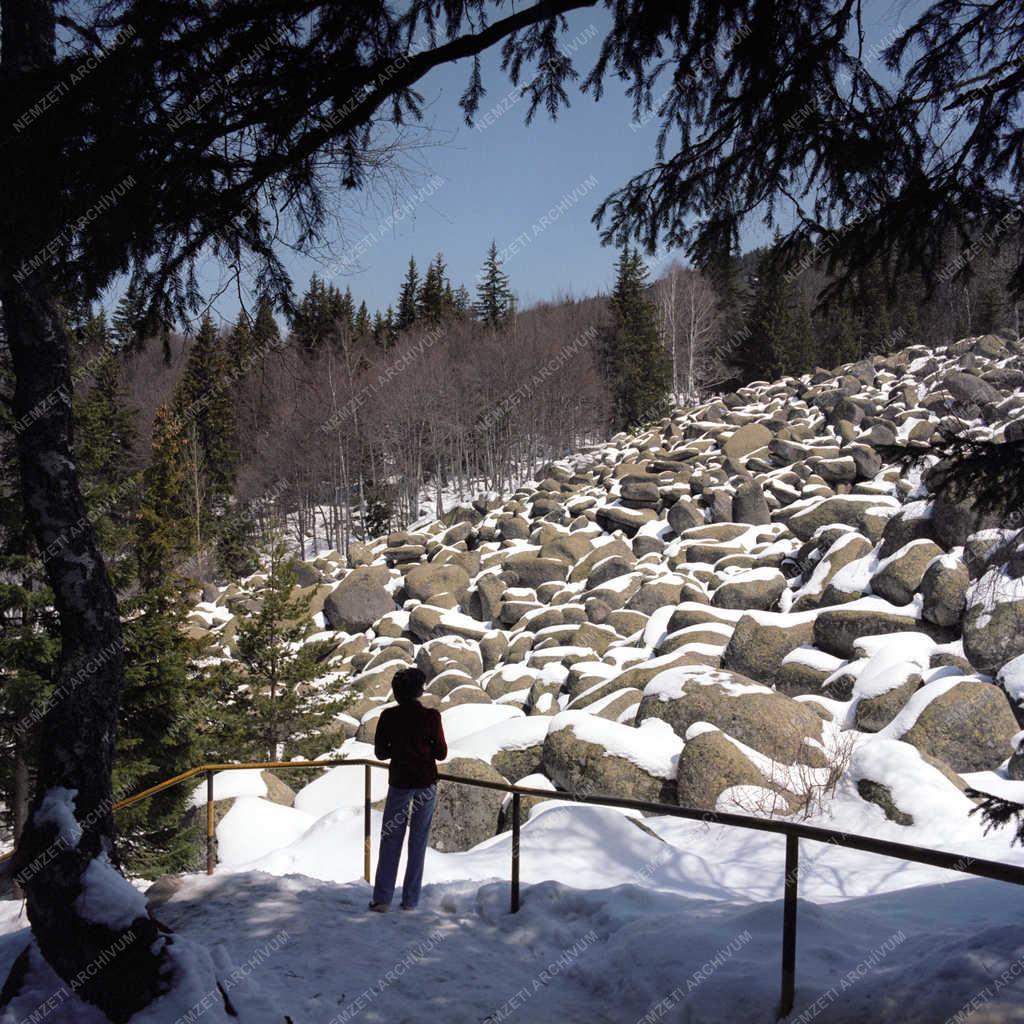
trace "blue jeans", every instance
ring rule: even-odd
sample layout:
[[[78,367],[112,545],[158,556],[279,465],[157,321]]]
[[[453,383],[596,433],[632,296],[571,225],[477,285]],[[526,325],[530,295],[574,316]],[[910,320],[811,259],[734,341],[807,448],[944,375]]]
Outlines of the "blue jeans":
[[[393,898],[399,862],[407,825],[409,829],[408,857],[402,890],[402,906],[410,908],[415,907],[419,901],[425,855],[436,799],[436,784],[426,788],[404,788],[389,786],[384,810],[378,863],[372,900],[376,903],[390,904]]]

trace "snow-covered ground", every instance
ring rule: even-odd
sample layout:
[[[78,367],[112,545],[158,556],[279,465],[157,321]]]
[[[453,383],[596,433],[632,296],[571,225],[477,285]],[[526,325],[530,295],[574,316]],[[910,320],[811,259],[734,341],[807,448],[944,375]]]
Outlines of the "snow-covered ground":
[[[218,827],[223,863],[215,876],[187,876],[155,912],[184,939],[205,945],[245,1024],[444,1021],[448,1024],[494,1024],[511,1018],[535,1022],[773,1022],[779,987],[784,842],[782,837],[665,817],[644,819],[608,808],[550,803],[540,805],[522,829],[523,910],[509,914],[510,835],[506,832],[464,853],[428,852],[423,900],[417,913],[368,914],[369,887],[362,879],[362,812],[356,801],[340,799],[341,783],[331,784],[339,806],[324,813],[281,807],[254,795],[241,795]],[[826,845],[802,843],[797,991],[791,1022],[1024,1022],[1024,889]],[[931,820],[909,829],[893,825],[850,792],[834,800],[828,822],[834,827],[944,845],[966,853],[1024,863],[1024,851],[1007,849],[1005,835],[982,836],[974,820],[935,805]],[[4,972],[29,938],[18,904],[0,904],[0,972]],[[44,968],[36,969],[32,991],[9,1007],[3,1024],[21,1024],[61,986]],[[219,1009],[196,1007],[202,993],[151,1009],[147,1024],[182,1024],[191,1008],[205,1021],[226,1020]],[[69,995],[44,1014],[48,1022],[100,1020]],[[361,771],[345,768],[352,791],[361,790]],[[318,799],[298,803],[323,810],[325,786]],[[381,817],[374,811],[374,858]]]

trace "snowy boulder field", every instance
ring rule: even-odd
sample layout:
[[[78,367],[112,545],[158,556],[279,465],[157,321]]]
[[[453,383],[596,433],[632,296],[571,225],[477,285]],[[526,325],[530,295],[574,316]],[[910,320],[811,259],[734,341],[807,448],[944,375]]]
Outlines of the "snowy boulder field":
[[[534,480],[503,500],[491,495],[452,509],[443,519],[350,548],[350,562],[330,551],[302,565],[302,588],[311,592],[321,638],[336,644],[325,667],[353,696],[323,754],[367,753],[395,670],[416,663],[429,677],[425,701],[441,709],[453,756],[512,782],[531,775],[557,787],[717,808],[826,816],[836,780],[849,778],[852,755],[864,776],[858,792],[892,822],[914,818],[894,789],[881,738],[908,743],[959,797],[959,773],[988,773],[993,784],[1016,782],[1023,773],[1014,743],[1024,721],[1024,585],[1019,560],[1002,551],[1015,534],[1014,525],[929,491],[928,460],[910,475],[883,461],[875,447],[954,435],[997,441],[1020,434],[1024,389],[1013,388],[1021,345],[989,335],[933,351],[920,346],[827,371],[750,386],[541,468]],[[231,658],[236,617],[259,601],[261,576],[227,587],[197,609],[191,623],[216,658]]]

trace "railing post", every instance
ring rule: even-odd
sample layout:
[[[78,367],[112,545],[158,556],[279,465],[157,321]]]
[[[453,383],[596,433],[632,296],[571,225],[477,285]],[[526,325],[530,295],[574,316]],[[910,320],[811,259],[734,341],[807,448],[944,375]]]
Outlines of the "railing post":
[[[793,1010],[795,993],[797,907],[799,859],[799,837],[786,833],[786,857],[785,862],[781,992],[778,1013],[778,1020],[785,1017]]]
[[[521,807],[521,795],[515,791],[512,795],[512,861],[511,884],[511,913],[517,913],[520,908],[520,829]]]
[[[371,879],[371,767],[367,763],[364,767],[364,879],[369,883]]]
[[[211,876],[214,872],[215,859],[214,842],[215,835],[214,820],[214,776],[212,771],[206,771],[207,790],[206,813],[206,846],[207,874]]]

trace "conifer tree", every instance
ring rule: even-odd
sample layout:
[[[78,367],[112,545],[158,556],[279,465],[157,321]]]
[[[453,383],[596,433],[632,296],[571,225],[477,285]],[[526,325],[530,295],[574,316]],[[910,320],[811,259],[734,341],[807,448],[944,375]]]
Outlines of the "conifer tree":
[[[258,302],[252,328],[252,351],[257,358],[261,359],[270,351],[280,346],[280,330],[274,314],[274,308],[268,299],[264,298]]]
[[[354,324],[354,334],[357,339],[363,339],[369,337],[372,332],[372,325],[365,299],[360,304],[356,313]]]
[[[464,284],[460,284],[452,294],[452,308],[455,315],[460,318],[468,316],[471,311],[472,305],[472,300],[469,292]]]
[[[190,461],[187,436],[181,421],[169,405],[157,409],[153,430],[151,460],[144,473],[136,534],[140,578],[145,589],[155,589],[162,585],[167,567],[175,564],[190,550],[191,520],[188,498],[190,486]]]
[[[336,339],[339,335],[342,339],[350,339],[355,331],[355,321],[356,311],[351,289],[347,287],[343,294],[338,293],[332,286],[331,296],[332,300],[332,307],[335,311],[334,318],[334,335]],[[340,297],[334,300],[335,293]]]
[[[319,681],[324,672],[319,663],[331,648],[329,642],[306,642],[313,629],[309,611],[312,592],[297,589],[293,558],[289,557],[279,534],[271,542],[268,552],[266,584],[260,594],[261,606],[237,629],[235,662],[222,670],[222,693],[231,695],[228,702],[236,729],[230,735],[241,738],[243,755],[274,760],[322,752],[323,741],[315,738],[318,731],[328,725],[345,705],[335,684],[324,684]]]
[[[215,566],[219,578],[230,580],[247,576],[258,570],[258,555],[255,547],[256,527],[250,510],[245,503],[234,501],[225,510],[220,520],[215,543]]]
[[[208,708],[193,664],[193,646],[184,633],[187,607],[179,581],[171,580],[171,566],[164,567],[169,580],[148,591],[123,600],[125,656],[125,685],[113,773],[114,793],[128,795],[177,774],[198,763],[201,749],[196,730]],[[126,869],[147,879],[196,868],[192,831],[183,826],[189,799],[188,788],[175,787],[120,813],[118,821],[118,856]]]
[[[646,268],[638,251],[626,246],[616,264],[616,284],[611,300],[612,321],[605,329],[602,339],[602,359],[612,395],[611,417],[614,430],[632,429],[667,413],[671,383],[671,361],[659,337],[656,311],[646,292]]]
[[[136,440],[132,416],[123,386],[121,360],[107,345],[91,363],[91,381],[75,395],[76,456],[86,489],[87,504],[111,576],[125,595],[122,599],[125,681],[114,764],[114,791],[126,795],[180,772],[195,762],[197,747],[188,713],[195,703],[189,671],[189,646],[184,635],[185,604],[179,582],[173,579],[172,551],[167,550],[159,570],[152,573],[149,588],[139,589],[137,552],[141,549],[137,532],[144,519],[132,517],[138,503],[139,476],[131,471]],[[125,812],[119,819],[117,854],[124,868],[147,877],[193,867],[191,837],[181,827],[188,793],[170,791]]]
[[[132,410],[128,404],[120,358],[108,347],[91,361],[91,378],[81,386],[73,404],[75,431],[75,452],[86,491],[86,501],[93,519],[93,525],[110,573],[116,585],[123,587],[135,578],[134,560],[131,556],[131,519],[136,499],[137,474],[133,470],[134,452],[137,441]]]
[[[442,253],[438,252],[434,260],[429,264],[417,297],[418,316],[429,324],[441,323],[448,312],[450,304],[446,296],[446,287],[449,291],[446,275],[446,267]]]
[[[407,329],[416,322],[419,312],[419,300],[420,286],[419,277],[414,257],[410,256],[407,272],[401,286],[395,318],[395,331],[399,332]]]
[[[142,350],[145,339],[145,313],[146,305],[144,297],[140,295],[134,284],[130,284],[119,300],[111,319],[113,342],[120,350],[133,352]]]
[[[750,334],[738,360],[741,379],[745,383],[755,379],[773,379],[784,374],[800,374],[812,369],[816,354],[808,306],[799,294],[777,247],[773,246],[762,253],[754,276],[749,317]]]
[[[238,456],[233,403],[229,388],[229,368],[224,344],[208,314],[203,320],[189,352],[184,371],[175,394],[175,411],[186,430],[192,449],[193,467],[192,498],[198,544],[205,533],[204,525],[222,514],[233,490],[238,464]]]
[[[378,308],[374,315],[371,328],[371,333],[374,343],[378,345],[383,345],[386,341],[386,323],[383,315]]]
[[[393,345],[397,338],[398,333],[397,320],[397,316],[392,306],[388,305],[384,315],[384,329],[383,344],[387,347]]]
[[[337,324],[342,312],[341,308],[342,297],[333,286],[326,286],[318,276],[314,273],[294,315],[291,324],[293,336],[305,350],[311,352],[330,342],[335,333]]]
[[[507,275],[502,268],[498,255],[496,244],[493,239],[480,276],[480,282],[477,288],[477,299],[473,307],[477,318],[492,328],[503,327],[511,318],[514,311],[514,300]]]
[[[251,319],[245,311],[241,311],[227,338],[225,345],[226,362],[232,370],[237,370],[249,357],[253,348],[253,333]]]

